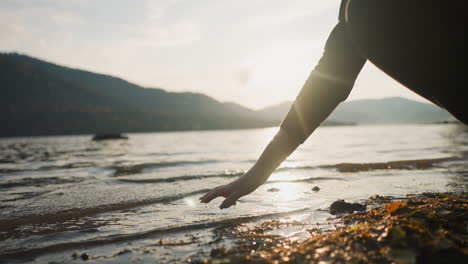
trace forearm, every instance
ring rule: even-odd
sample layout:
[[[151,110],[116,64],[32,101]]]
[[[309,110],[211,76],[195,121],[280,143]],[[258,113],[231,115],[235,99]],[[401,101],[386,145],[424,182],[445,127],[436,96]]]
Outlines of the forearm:
[[[296,139],[299,143],[303,143],[308,137],[332,112],[336,108],[338,104],[345,100],[349,94],[351,87],[342,86],[321,77],[317,76],[312,73],[302,89],[282,123],[281,128],[292,137]]]
[[[270,142],[261,155],[255,164],[251,169],[252,175],[261,176],[262,183],[266,181],[276,168],[300,145],[300,142],[286,133],[283,129],[280,128],[274,138]]]
[[[364,65],[366,60],[355,48],[352,42],[348,39],[345,22],[340,22],[333,30],[327,42],[323,56],[308,78],[283,122],[281,128],[302,143],[330,114],[340,102],[344,101],[348,96],[360,71]]]

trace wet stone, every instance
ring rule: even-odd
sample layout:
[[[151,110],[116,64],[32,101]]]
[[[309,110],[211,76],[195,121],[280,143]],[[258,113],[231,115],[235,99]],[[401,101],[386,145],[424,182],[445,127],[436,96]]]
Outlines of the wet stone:
[[[338,200],[334,202],[333,202],[330,207],[330,213],[333,215],[349,213],[352,213],[356,211],[364,211],[366,210],[366,206],[358,203],[350,203],[346,202],[343,200]]]
[[[89,260],[90,256],[86,253],[82,253],[84,254],[81,254],[80,258],[84,261],[85,261]]]

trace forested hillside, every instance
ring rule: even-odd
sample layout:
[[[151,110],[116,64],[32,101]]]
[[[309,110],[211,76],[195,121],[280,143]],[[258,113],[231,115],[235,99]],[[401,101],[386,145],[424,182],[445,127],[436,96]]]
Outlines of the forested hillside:
[[[0,81],[1,89],[0,106],[2,127],[0,131],[0,136],[13,136],[92,133],[127,132],[209,129],[249,128],[270,126],[277,123],[267,119],[257,117],[256,112],[232,103],[221,103],[203,94],[191,93],[173,93],[155,88],[144,88],[115,77],[64,67],[19,54],[0,54]]]

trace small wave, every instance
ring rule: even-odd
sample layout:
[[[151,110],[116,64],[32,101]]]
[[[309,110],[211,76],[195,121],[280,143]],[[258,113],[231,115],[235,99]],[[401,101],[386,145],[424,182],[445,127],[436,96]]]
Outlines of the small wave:
[[[190,175],[180,176],[168,178],[146,179],[128,179],[124,178],[122,179],[118,179],[119,181],[131,183],[140,183],[144,184],[151,183],[167,183],[181,181],[195,180],[197,179],[214,178],[219,177],[228,178],[240,176],[244,174],[244,172],[235,172],[231,173],[217,174],[193,175]]]
[[[145,156],[170,156],[187,155],[192,155],[197,153],[195,152],[155,152],[151,153],[145,154]]]
[[[84,180],[83,178],[75,177],[68,178],[58,177],[48,177],[46,178],[25,178],[15,181],[9,181],[2,183],[0,183],[0,189],[12,188],[17,187],[21,187],[30,186],[41,187],[49,185],[56,185],[63,184],[80,182]]]
[[[51,191],[41,191],[39,192],[21,192],[9,193],[9,196],[13,196],[13,198],[7,199],[2,199],[2,202],[13,202],[21,200],[25,200],[35,198],[39,196],[43,195],[50,192]]]
[[[310,177],[312,178],[307,178],[291,180],[275,180],[265,182],[268,183],[298,183],[303,182],[307,183],[324,180],[344,180],[343,178],[329,177]]]
[[[352,172],[370,171],[375,170],[418,170],[434,168],[439,164],[443,162],[460,160],[461,158],[451,157],[449,158],[426,159],[416,160],[408,160],[392,161],[380,163],[341,163],[330,165],[309,166],[287,167],[283,167],[276,170],[278,172],[300,170],[333,169],[343,173]],[[228,178],[240,176],[244,174],[244,172],[233,172],[231,173],[195,175],[187,175],[167,178],[145,179],[136,179],[120,178],[119,181],[129,183],[153,184],[156,183],[165,183],[220,177]],[[177,166],[178,163],[167,163],[163,164],[142,164],[131,166],[126,166],[118,167],[114,176],[119,176],[140,173],[144,168],[171,166]],[[291,182],[311,182],[323,180],[343,180],[342,178],[332,177],[312,177],[308,178],[291,180],[274,180],[266,182],[268,183]],[[191,164],[194,162],[188,162]]]
[[[34,170],[22,169],[8,169],[2,168],[1,170],[0,168],[0,173],[12,173],[21,172],[32,171]]]
[[[151,163],[147,163],[125,166],[115,166],[114,168],[115,170],[114,177],[118,176],[134,174],[138,174],[142,172],[144,169],[153,168],[174,167],[179,166],[192,165],[212,163],[219,162],[215,160],[204,160],[202,161],[177,161],[171,162]]]
[[[24,172],[43,171],[58,170],[69,169],[84,168],[95,167],[98,165],[92,162],[75,162],[73,163],[66,164],[62,165],[58,165],[44,166],[38,168],[32,169],[6,169],[8,168],[1,169],[0,167],[0,173],[7,173]]]
[[[277,169],[276,172],[286,171],[295,170],[309,170],[321,168],[318,166],[298,166],[296,167],[282,167]]]
[[[232,173],[219,174],[197,175],[191,175],[174,177],[168,178],[146,179],[128,179],[124,178],[122,179],[118,179],[119,181],[129,183],[145,184],[166,183],[181,181],[196,180],[200,180],[208,178],[218,178],[216,177],[225,178],[229,178],[236,177],[240,176],[244,174],[244,172],[234,172]],[[344,180],[343,178],[331,177],[311,177],[309,178],[298,179],[286,180],[271,180],[266,182],[265,184],[281,183],[285,182],[290,183],[298,183],[303,182],[307,183],[312,182],[324,180]]]
[[[287,167],[283,167],[276,170],[277,171],[303,170],[326,169],[335,169],[340,172],[355,172],[377,170],[419,170],[432,168],[437,167],[437,165],[444,162],[461,160],[461,158],[455,157],[449,157],[447,158],[426,159],[412,160],[402,160],[385,162],[377,163],[341,163],[330,165],[309,166]]]
[[[413,160],[404,160],[394,161],[379,163],[341,163],[333,165],[320,166],[323,168],[333,168],[341,172],[358,172],[362,171],[383,170],[420,170],[433,168],[437,166],[438,164],[443,162],[459,160],[459,158],[452,157],[448,158],[427,159]]]
[[[133,201],[122,203],[102,205],[97,207],[83,208],[74,208],[48,214],[28,215],[15,218],[0,219],[0,232],[12,230],[20,226],[28,224],[38,224],[56,222],[102,213],[125,210],[157,203],[167,204],[190,196],[201,194],[208,192],[211,189],[204,189],[196,191],[169,196]]]
[[[54,166],[44,166],[37,169],[41,171],[66,169],[83,168],[92,167],[98,166],[95,163],[91,162],[73,162],[75,163],[64,164],[66,165]]]
[[[225,218],[212,221],[196,222],[191,224],[170,226],[168,227],[154,229],[137,233],[114,235],[102,238],[93,239],[82,241],[58,244],[42,247],[27,249],[20,249],[8,250],[0,254],[0,259],[7,260],[18,260],[18,257],[25,258],[33,258],[46,253],[59,252],[76,248],[90,247],[135,240],[142,239],[157,235],[163,234],[197,230],[218,227],[227,227],[236,226],[243,223],[256,221],[267,218],[277,217],[281,217],[306,212],[311,209],[306,208],[295,210],[285,212],[273,213],[251,216],[243,216],[231,218]]]

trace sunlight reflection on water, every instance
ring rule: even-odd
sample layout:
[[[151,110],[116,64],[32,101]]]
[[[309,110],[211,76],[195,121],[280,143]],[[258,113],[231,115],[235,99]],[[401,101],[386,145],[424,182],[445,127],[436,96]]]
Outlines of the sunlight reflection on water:
[[[184,201],[186,204],[188,206],[192,208],[194,208],[198,206],[199,204],[199,202],[197,202],[192,198],[185,198]]]
[[[277,183],[271,184],[272,189],[273,188],[278,188],[279,190],[280,191],[274,193],[271,195],[274,200],[278,202],[277,207],[279,208],[283,207],[281,205],[283,204],[287,206],[288,202],[296,200],[300,197],[305,190],[304,186],[294,183],[280,182],[282,183]],[[286,208],[282,208],[282,209],[286,209],[287,207]]]
[[[219,211],[220,197],[209,204],[200,204],[198,198],[212,188],[228,183],[251,167],[260,153],[276,132],[277,128],[227,131],[203,131],[129,134],[129,141],[92,142],[90,136],[74,136],[0,139],[0,255],[9,250],[23,251],[40,247],[78,243],[113,239],[124,249],[128,242],[156,244],[167,236],[172,238],[181,233],[181,240],[187,241],[186,234],[192,232],[207,239],[200,243],[208,248],[217,222],[303,209],[309,210],[275,217],[280,221],[322,222],[330,215],[324,210],[335,200],[359,201],[375,194],[401,196],[407,193],[424,192],[467,191],[468,130],[464,127],[453,125],[383,125],[374,126],[321,127],[275,172],[266,184],[253,193],[240,199],[238,206]],[[407,167],[388,169],[376,164],[402,160],[429,160],[429,162],[409,162]],[[295,232],[307,232],[298,227],[279,231],[283,235],[296,237]],[[351,163],[346,171],[338,169],[340,163]],[[188,243],[187,252],[193,251],[196,246]],[[108,254],[114,254],[115,247],[110,245]],[[443,162],[430,162],[441,158],[449,158]],[[312,191],[313,186],[318,186],[320,191]],[[102,253],[103,249],[96,246],[95,250]],[[57,253],[60,256],[70,256],[66,253]],[[173,253],[177,249],[166,249]],[[145,236],[146,242],[140,241]]]

